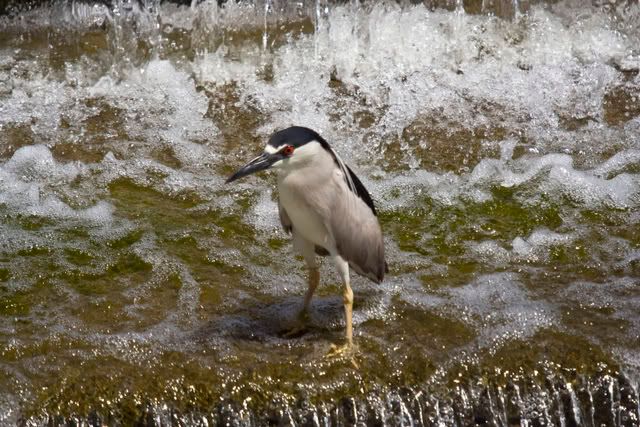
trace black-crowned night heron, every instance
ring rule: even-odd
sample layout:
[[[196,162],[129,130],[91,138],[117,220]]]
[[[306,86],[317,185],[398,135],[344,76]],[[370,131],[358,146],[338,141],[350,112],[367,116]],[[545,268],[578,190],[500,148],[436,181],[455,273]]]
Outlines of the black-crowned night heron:
[[[241,177],[270,168],[278,170],[279,215],[283,228],[292,235],[294,248],[305,260],[309,270],[308,286],[301,315],[306,315],[313,294],[319,282],[319,273],[316,255],[330,256],[333,260],[344,286],[343,292],[346,326],[346,349],[351,349],[353,341],[352,334],[352,313],[353,293],[350,285],[349,268],[377,283],[382,281],[387,270],[384,254],[384,244],[374,205],[369,194],[359,179],[324,139],[313,130],[303,127],[291,127],[277,132],[271,136],[262,154],[252,160],[231,176],[226,182],[231,182]]]

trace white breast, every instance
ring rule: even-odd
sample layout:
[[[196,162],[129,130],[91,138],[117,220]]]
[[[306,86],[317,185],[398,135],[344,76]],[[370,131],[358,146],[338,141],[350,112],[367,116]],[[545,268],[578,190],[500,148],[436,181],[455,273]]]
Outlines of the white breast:
[[[299,234],[307,240],[315,244],[323,247],[331,251],[334,245],[331,237],[321,217],[316,210],[310,205],[308,200],[300,194],[297,188],[287,185],[285,181],[279,183],[279,192],[280,202],[287,213],[293,225],[294,231]]]
[[[332,175],[335,170],[333,159],[317,142],[311,142],[296,150],[292,160],[284,163],[279,170],[278,179],[278,187],[280,202],[290,219],[295,232],[307,240],[332,252],[336,249],[331,231],[327,229],[333,195],[330,184]]]

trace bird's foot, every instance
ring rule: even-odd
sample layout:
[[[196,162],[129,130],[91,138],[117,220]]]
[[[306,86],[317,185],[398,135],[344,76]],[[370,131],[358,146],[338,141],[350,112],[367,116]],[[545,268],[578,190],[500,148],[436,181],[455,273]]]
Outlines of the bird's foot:
[[[341,345],[332,344],[329,349],[329,350],[325,356],[326,359],[339,359],[346,360],[350,361],[355,369],[359,369],[359,366],[356,361],[355,357],[357,353],[357,349],[352,342],[348,342]]]
[[[296,338],[301,336],[305,334],[308,330],[307,326],[304,324],[297,324],[282,334],[282,337],[287,338]]]
[[[299,337],[303,335],[308,331],[308,327],[307,323],[309,319],[308,314],[304,309],[298,315],[295,324],[289,329],[285,331],[282,335],[285,338],[295,338]]]

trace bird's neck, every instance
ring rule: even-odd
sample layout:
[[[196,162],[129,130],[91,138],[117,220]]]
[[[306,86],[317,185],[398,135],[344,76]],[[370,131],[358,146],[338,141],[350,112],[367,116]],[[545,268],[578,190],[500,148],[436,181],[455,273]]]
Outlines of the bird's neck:
[[[321,153],[312,158],[302,159],[296,162],[293,162],[278,170],[278,181],[279,185],[284,185],[291,186],[302,185],[306,187],[325,183],[331,176],[335,168],[335,164],[332,157],[327,153]]]

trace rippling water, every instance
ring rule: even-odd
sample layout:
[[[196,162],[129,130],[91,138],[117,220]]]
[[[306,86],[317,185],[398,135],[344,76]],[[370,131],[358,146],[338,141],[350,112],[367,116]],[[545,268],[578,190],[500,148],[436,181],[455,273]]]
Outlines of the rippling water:
[[[640,9],[637,1],[433,1],[423,4],[371,2],[194,2],[190,5],[116,0],[111,4],[69,1],[9,5],[0,19],[0,425],[197,425],[330,424],[393,425],[639,425],[640,319]],[[322,284],[311,308],[310,332],[294,339],[282,335],[294,322],[306,288],[303,262],[293,258],[288,238],[280,229],[274,203],[274,176],[264,174],[227,187],[223,179],[262,148],[270,133],[293,124],[311,126],[329,140],[371,191],[379,209],[391,270],[382,286],[354,278],[357,369],[348,361],[323,358],[330,344],[342,339],[343,323],[339,282],[329,262],[322,267]]]

